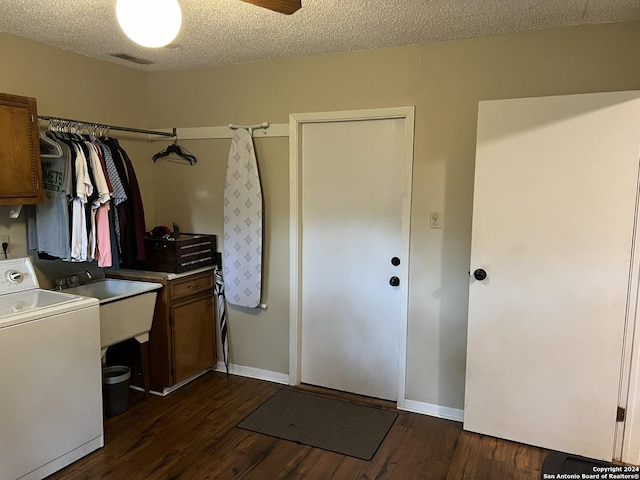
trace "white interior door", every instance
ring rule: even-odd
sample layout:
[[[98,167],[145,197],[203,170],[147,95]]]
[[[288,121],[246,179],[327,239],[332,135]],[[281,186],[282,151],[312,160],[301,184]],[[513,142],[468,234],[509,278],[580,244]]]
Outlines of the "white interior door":
[[[482,102],[479,111],[473,220],[464,429],[588,457],[611,460],[614,445],[621,365],[632,261],[640,146],[640,103],[638,91]],[[475,269],[485,269],[487,276],[482,282],[473,278]]]
[[[407,164],[406,118],[385,118],[381,119],[306,123],[301,126],[301,265],[300,293],[301,297],[301,382],[391,400],[397,400],[400,371],[404,372],[404,352],[401,347],[403,333],[406,329],[406,290],[408,257],[407,197],[409,193],[411,163]],[[396,277],[400,285],[390,285],[391,277]],[[397,257],[399,264],[394,266],[393,257]]]

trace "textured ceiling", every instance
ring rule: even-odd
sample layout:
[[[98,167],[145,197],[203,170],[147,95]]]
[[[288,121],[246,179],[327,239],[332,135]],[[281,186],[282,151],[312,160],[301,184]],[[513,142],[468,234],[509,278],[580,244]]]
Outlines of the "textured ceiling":
[[[172,48],[146,49],[133,44],[119,29],[115,16],[115,0],[66,0],[62,2],[47,0],[0,0],[0,31],[30,39],[85,55],[143,70],[179,70],[280,58],[413,44],[553,27],[640,19],[640,0],[302,0],[303,8],[291,16],[280,15],[238,0],[180,0],[183,12],[183,26]],[[114,58],[111,54],[126,54],[152,61],[152,65],[140,65]]]

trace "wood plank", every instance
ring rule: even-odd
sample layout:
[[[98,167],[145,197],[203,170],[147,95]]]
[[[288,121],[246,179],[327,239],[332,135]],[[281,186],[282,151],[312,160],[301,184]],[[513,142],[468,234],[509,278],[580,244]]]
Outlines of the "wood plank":
[[[290,387],[258,380],[215,372],[209,372],[165,397],[151,396],[144,401],[141,393],[132,391],[132,403],[128,411],[119,416],[105,419],[106,446],[50,477],[51,480],[74,480],[116,478],[163,480],[168,478],[203,479],[332,479],[355,478],[448,480],[483,479],[538,480],[545,450],[462,431],[460,423],[402,411],[373,459],[366,461],[240,429],[235,426],[280,389]],[[314,388],[315,393],[390,409],[394,406],[388,402]]]

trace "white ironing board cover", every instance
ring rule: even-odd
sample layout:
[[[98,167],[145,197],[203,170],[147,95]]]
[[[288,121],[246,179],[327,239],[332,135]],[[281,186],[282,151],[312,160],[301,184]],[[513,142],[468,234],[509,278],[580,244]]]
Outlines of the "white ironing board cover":
[[[227,302],[236,305],[252,308],[259,307],[261,300],[263,225],[263,200],[257,163],[251,134],[246,129],[236,129],[233,136],[228,161],[224,194],[224,216],[223,271],[225,282],[225,291]]]

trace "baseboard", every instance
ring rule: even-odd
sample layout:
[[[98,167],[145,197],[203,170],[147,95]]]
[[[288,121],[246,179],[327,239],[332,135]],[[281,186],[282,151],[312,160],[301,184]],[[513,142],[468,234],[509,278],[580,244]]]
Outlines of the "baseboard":
[[[288,385],[289,383],[289,375],[245,366],[230,364],[229,373],[235,375],[247,377]],[[151,394],[159,396],[166,396],[179,388],[194,380],[205,373],[210,370],[204,370],[196,374],[171,387],[166,387],[161,391],[150,390]],[[219,361],[211,370],[226,373],[224,362]],[[139,391],[144,392],[143,388],[131,384],[130,388]]]
[[[171,387],[163,387],[162,391],[158,391],[150,389],[149,393],[154,395],[161,396],[165,396],[180,388],[185,385],[212,369],[208,369],[197,373],[187,378],[176,384]],[[134,385],[130,385],[130,388],[137,391],[144,392],[144,388]]]
[[[70,465],[76,461],[88,455],[98,449],[104,447],[104,435],[99,436],[83,444],[40,467],[18,478],[22,480],[38,480],[49,476]]]
[[[463,422],[464,416],[464,410],[447,407],[428,403],[405,399],[404,406],[400,409],[415,413],[424,414],[435,417],[454,421]]]
[[[461,409],[457,409],[428,403],[405,399],[403,407],[399,407],[399,409],[415,413],[422,414],[454,421],[462,422],[464,418],[464,411]],[[287,374],[250,367],[240,365],[230,364],[229,369],[230,374],[268,381],[280,384],[289,385],[289,375]],[[162,395],[165,395],[205,372],[203,372],[199,374],[161,393],[157,392],[151,392]],[[224,362],[219,361],[213,369],[215,371],[226,373]]]
[[[277,372],[269,371],[240,365],[230,364],[229,367],[229,373],[235,375],[253,378],[272,382],[287,385],[289,384],[289,375]],[[224,362],[218,362],[214,369],[215,371],[226,372]]]

